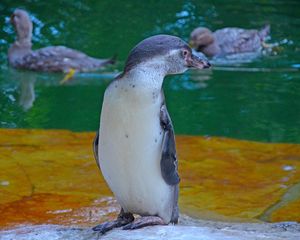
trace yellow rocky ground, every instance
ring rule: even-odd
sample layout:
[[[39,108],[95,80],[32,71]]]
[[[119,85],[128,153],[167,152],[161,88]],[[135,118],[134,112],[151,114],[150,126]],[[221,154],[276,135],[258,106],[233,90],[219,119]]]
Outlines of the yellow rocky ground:
[[[48,223],[70,225],[94,225],[102,221],[114,218],[118,211],[118,207],[99,172],[93,157],[92,144],[94,133],[77,133],[61,130],[16,130],[0,129],[0,228],[12,227],[18,224],[39,224]],[[261,219],[269,221],[300,221],[300,193],[300,145],[292,144],[270,144],[219,138],[209,138],[185,136],[177,136],[177,144],[181,177],[180,194],[180,210],[192,216],[211,219],[227,220],[250,221]]]

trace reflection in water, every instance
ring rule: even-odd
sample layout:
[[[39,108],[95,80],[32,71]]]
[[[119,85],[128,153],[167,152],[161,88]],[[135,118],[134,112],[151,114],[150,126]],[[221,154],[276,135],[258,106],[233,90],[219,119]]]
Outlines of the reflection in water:
[[[33,74],[19,74],[20,78],[21,79],[17,79],[20,81],[20,94],[19,103],[20,105],[23,109],[25,111],[29,110],[32,107],[35,100],[35,96],[34,85],[36,80],[36,76]]]
[[[222,65],[229,66],[239,66],[246,63],[250,63],[259,57],[262,54],[259,52],[249,52],[247,53],[240,53],[228,55],[220,57],[213,57],[211,61],[212,65],[216,65],[218,66]]]
[[[14,84],[16,89],[14,91],[19,93],[19,97],[17,97],[19,104],[25,112],[32,108],[36,99],[35,88],[36,82],[41,87],[48,87],[61,86],[60,82],[61,78],[60,74],[47,75],[43,73],[38,73],[32,72],[22,71],[11,69],[8,79],[10,82]],[[109,82],[117,76],[120,72],[109,72],[97,73],[80,73],[76,74],[76,78],[72,79],[72,81],[68,82],[67,86],[90,85],[97,85]],[[12,98],[12,96],[9,97]]]
[[[172,78],[169,83],[166,83],[172,88],[170,89],[178,91],[183,90],[190,90],[192,91],[205,88],[208,86],[208,82],[212,77],[212,72],[211,68],[206,70],[200,70],[202,71],[196,70],[191,70],[188,72],[180,76],[172,77]]]
[[[208,81],[211,80],[212,76],[212,71],[210,68],[209,70],[201,71],[192,71],[190,75],[190,79],[194,82],[194,87],[197,89],[206,88],[208,85]]]

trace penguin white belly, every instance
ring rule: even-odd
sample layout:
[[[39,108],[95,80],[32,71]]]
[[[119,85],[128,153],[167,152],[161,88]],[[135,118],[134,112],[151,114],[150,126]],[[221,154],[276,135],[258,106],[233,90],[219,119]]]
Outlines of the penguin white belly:
[[[174,195],[174,188],[166,183],[162,177],[160,165],[163,133],[160,124],[160,109],[162,100],[160,94],[156,96],[152,93],[148,96],[141,91],[137,94],[128,93],[129,89],[125,87],[121,89],[122,84],[116,85],[113,83],[110,87],[110,92],[106,91],[103,103],[100,125],[98,157],[101,170],[104,177],[119,203],[125,211],[142,215],[157,215],[163,218],[166,223],[170,221],[173,209]]]

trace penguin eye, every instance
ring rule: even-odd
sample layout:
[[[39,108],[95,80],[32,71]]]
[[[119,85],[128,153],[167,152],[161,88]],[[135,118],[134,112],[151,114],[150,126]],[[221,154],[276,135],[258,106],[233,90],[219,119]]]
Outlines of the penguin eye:
[[[185,50],[182,51],[183,57],[186,57],[188,54],[189,53],[188,50],[183,49]]]

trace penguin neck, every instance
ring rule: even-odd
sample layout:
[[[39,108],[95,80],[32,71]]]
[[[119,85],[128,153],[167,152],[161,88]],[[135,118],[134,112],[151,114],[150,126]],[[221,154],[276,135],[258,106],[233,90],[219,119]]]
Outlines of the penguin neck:
[[[160,91],[161,90],[164,78],[167,74],[168,70],[167,66],[162,62],[147,61],[149,62],[141,63],[139,64],[124,75],[124,80],[136,85],[140,87],[144,87],[148,89]]]

